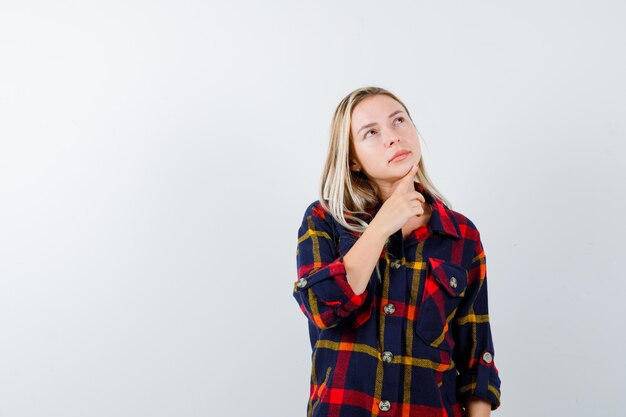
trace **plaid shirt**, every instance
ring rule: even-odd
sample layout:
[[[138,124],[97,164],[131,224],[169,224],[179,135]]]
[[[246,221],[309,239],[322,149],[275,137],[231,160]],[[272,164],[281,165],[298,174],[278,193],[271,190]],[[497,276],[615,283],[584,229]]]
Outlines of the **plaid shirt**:
[[[315,201],[307,207],[299,232],[296,255],[298,278],[293,284],[293,295],[307,318],[312,352],[310,391],[307,408],[307,416],[355,417],[387,416],[456,417],[466,415],[463,405],[469,396],[487,400],[494,411],[500,404],[500,380],[494,360],[494,349],[489,321],[485,255],[478,230],[470,219],[450,209],[416,182],[415,187],[433,208],[430,220],[403,239],[401,229],[392,235],[389,247],[381,252],[379,262],[381,282],[374,269],[366,291],[356,296],[347,280],[343,258],[360,235],[345,229]],[[366,211],[373,215],[381,208],[380,204]]]

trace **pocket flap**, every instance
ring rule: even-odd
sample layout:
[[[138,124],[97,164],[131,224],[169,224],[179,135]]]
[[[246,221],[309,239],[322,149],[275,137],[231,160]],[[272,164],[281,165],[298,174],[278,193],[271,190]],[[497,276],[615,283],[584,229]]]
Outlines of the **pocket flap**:
[[[464,295],[468,279],[468,270],[459,265],[441,259],[435,258],[428,258],[432,275],[451,297],[460,297]]]

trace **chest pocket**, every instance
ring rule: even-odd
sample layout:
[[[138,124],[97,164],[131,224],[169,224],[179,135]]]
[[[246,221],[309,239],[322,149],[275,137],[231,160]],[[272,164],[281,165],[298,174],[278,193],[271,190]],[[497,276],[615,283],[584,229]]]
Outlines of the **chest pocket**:
[[[425,343],[436,348],[452,351],[454,343],[449,327],[451,321],[461,300],[465,294],[468,278],[468,271],[463,267],[438,258],[429,258],[426,277],[422,294],[418,317],[415,323],[416,334]]]

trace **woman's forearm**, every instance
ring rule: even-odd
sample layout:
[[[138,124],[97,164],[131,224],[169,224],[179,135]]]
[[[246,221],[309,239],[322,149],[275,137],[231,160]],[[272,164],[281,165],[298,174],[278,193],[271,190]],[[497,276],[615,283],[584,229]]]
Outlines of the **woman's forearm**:
[[[373,225],[370,225],[353,245],[351,249],[344,255],[343,259],[348,282],[355,293],[359,295],[365,291],[372,273],[380,257],[380,255],[387,237]]]
[[[467,399],[466,408],[466,417],[489,417],[491,413],[491,403],[487,401],[480,399],[471,397]]]

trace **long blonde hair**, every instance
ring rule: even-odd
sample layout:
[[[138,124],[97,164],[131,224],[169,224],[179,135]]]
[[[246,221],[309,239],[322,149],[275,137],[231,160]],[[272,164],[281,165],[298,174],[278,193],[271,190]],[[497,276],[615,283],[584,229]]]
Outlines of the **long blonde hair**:
[[[349,163],[354,151],[351,141],[351,118],[353,110],[361,101],[370,96],[377,95],[387,95],[402,105],[412,123],[414,124],[409,112],[404,103],[390,91],[379,87],[369,86],[354,90],[341,100],[336,109],[332,120],[328,150],[319,188],[319,200],[322,207],[334,217],[336,221],[347,229],[362,234],[369,224],[356,215],[361,214],[369,215],[364,209],[380,203],[376,186],[364,173],[355,173],[349,169]],[[421,183],[426,190],[442,201],[448,208],[452,208],[450,203],[435,187],[427,174],[423,156],[419,160],[416,176],[417,181]],[[357,223],[348,223],[347,218]],[[421,137],[418,130],[418,137]],[[388,238],[385,245],[389,242]]]

